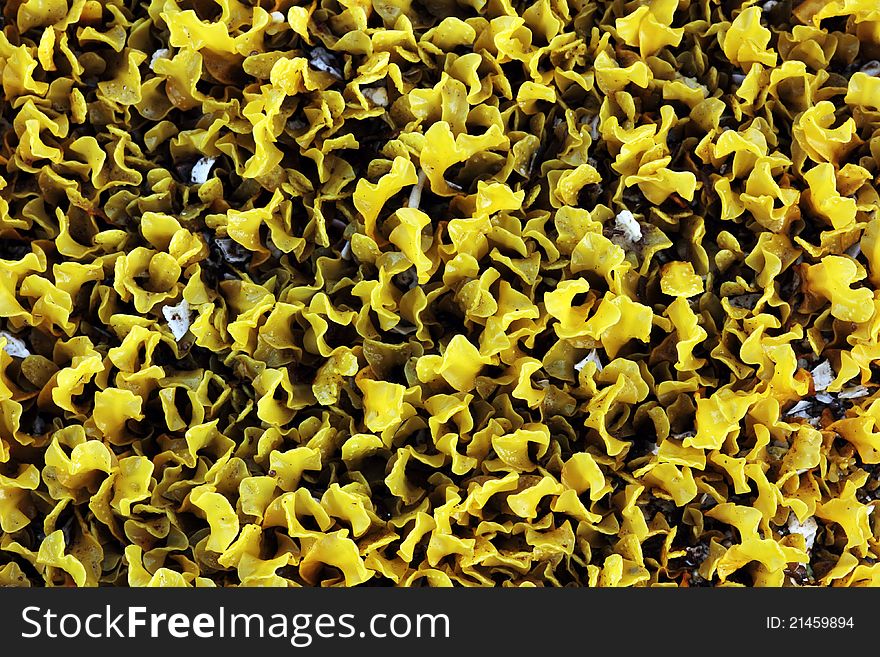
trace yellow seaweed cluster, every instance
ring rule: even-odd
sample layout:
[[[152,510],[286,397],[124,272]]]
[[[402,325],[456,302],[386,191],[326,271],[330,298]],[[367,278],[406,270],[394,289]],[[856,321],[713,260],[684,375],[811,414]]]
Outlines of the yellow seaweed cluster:
[[[259,586],[346,585],[445,586],[879,586],[880,382],[880,12],[875,1],[551,0],[7,0],[0,27],[0,585]]]

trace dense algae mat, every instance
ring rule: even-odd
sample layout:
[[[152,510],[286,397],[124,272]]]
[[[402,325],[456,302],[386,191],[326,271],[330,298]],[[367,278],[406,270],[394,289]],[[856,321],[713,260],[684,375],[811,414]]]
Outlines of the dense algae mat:
[[[880,11],[873,0],[784,2],[510,0],[322,0],[318,2],[213,0],[11,0],[2,3],[0,66],[0,585],[153,585],[880,586],[877,495],[880,454],[880,222]]]

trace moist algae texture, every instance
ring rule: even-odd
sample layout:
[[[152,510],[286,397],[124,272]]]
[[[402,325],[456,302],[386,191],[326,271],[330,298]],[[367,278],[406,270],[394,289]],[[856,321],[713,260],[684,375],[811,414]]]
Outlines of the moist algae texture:
[[[0,53],[0,585],[17,586],[880,586],[877,500],[880,457],[880,196],[880,10],[872,0],[743,1],[275,0],[12,0],[2,3]]]

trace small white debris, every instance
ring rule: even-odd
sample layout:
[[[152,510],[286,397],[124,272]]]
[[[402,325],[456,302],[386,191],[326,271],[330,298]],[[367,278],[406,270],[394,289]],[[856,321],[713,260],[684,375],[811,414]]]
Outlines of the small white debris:
[[[25,358],[31,355],[24,341],[8,332],[0,331],[0,337],[7,339],[3,349],[11,356],[21,358]]]
[[[643,235],[640,225],[630,210],[624,210],[617,214],[615,221],[615,228],[622,232],[627,241],[634,244],[642,240]]]
[[[150,70],[155,71],[155,65],[158,60],[164,58],[169,58],[170,50],[164,48],[155,51],[151,57],[149,66]]]
[[[417,330],[415,326],[401,326],[399,324],[388,329],[396,333],[404,335],[409,335]]]
[[[860,72],[867,74],[867,75],[876,77],[880,76],[880,61],[876,60],[871,60],[866,63],[860,68]]]
[[[861,253],[861,247],[860,242],[856,242],[850,247],[844,253],[854,259],[856,259]]]
[[[659,454],[659,446],[658,444],[654,444],[650,449],[650,453],[655,456]]]
[[[328,73],[339,79],[342,79],[342,74],[336,66],[336,62],[334,57],[329,51],[322,47],[318,46],[311,51],[309,62],[310,66],[320,71]]]
[[[210,171],[216,160],[216,158],[203,157],[196,162],[191,171],[191,182],[194,184],[202,184],[207,181]]]
[[[811,550],[814,544],[818,530],[818,525],[813,517],[808,517],[802,524],[798,521],[794,513],[790,513],[787,525],[788,530],[792,534],[799,534],[803,536],[805,541],[807,551]]]
[[[746,75],[738,73],[731,74],[731,78],[734,83],[738,85],[742,85],[746,78]]]
[[[684,76],[677,74],[676,79],[683,84],[688,87],[695,90],[700,90],[704,96],[708,96],[709,92],[708,88],[703,84],[699,82],[696,78],[692,77]]]
[[[420,169],[418,175],[417,183],[412,188],[408,201],[408,207],[411,208],[418,209],[420,204],[421,196],[426,180],[426,175],[425,171]]]
[[[286,17],[281,11],[275,11],[270,14],[271,19],[273,23],[280,24],[286,22]]]
[[[190,320],[191,309],[186,299],[181,299],[181,302],[175,306],[165,306],[163,309],[163,314],[174,337],[178,341],[188,332],[191,323]]]
[[[790,409],[786,413],[786,415],[790,416],[807,417],[811,417],[806,415],[798,415],[804,412],[811,407],[811,403],[808,401],[799,401]]]
[[[778,0],[767,0],[761,7],[763,12],[769,12],[773,10],[778,4]]]
[[[811,402],[803,400],[797,403],[784,414],[787,417],[797,418],[805,420],[812,426],[818,426],[822,417],[816,415]]]
[[[599,127],[598,129],[600,119],[599,115],[595,115],[592,119],[590,123],[590,132],[591,138],[594,142],[598,140],[600,136]]]
[[[386,87],[369,87],[361,89],[361,91],[365,98],[374,105],[382,107],[386,107],[388,104],[388,95]]]
[[[847,388],[841,391],[838,395],[838,399],[853,399],[867,396],[870,392],[867,387],[859,385],[854,387]]]
[[[833,400],[833,396],[827,393],[821,393],[816,395],[815,394],[815,399],[820,402],[824,404],[830,404]]]
[[[687,86],[692,89],[698,89],[702,86],[695,78],[686,76],[680,76],[680,80]]]
[[[351,260],[351,242],[346,240],[345,244],[341,250],[340,257],[344,260]]]
[[[237,242],[230,238],[216,238],[215,242],[224,259],[230,263],[235,264],[241,263],[246,261],[250,255],[249,251]]]
[[[592,349],[583,360],[575,364],[575,370],[579,372],[585,367],[587,363],[592,362],[596,364],[597,371],[602,371],[603,366],[599,357],[596,349]]]
[[[811,372],[814,384],[814,387],[817,392],[825,391],[835,378],[835,374],[829,361],[825,360],[816,367]]]

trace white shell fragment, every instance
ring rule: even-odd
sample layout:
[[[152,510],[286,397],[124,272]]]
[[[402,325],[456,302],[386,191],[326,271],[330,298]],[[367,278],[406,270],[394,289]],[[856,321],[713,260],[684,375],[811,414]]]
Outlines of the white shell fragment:
[[[870,392],[867,387],[859,385],[842,390],[838,395],[838,399],[853,399],[867,396]]]
[[[215,158],[202,157],[204,158],[199,159],[193,167],[191,174],[191,182],[194,184],[202,184],[207,181],[210,171],[217,159]]]
[[[421,196],[426,180],[426,174],[423,170],[419,170],[417,183],[412,187],[408,201],[408,207],[411,208],[418,209],[420,204]]]
[[[360,89],[365,98],[374,105],[381,107],[386,107],[389,101],[386,87],[367,87]]]
[[[816,367],[811,372],[814,384],[814,387],[817,392],[825,391],[835,378],[835,374],[829,361],[825,360]]]
[[[615,228],[623,233],[625,239],[631,243],[636,243],[640,241],[643,236],[640,224],[629,210],[623,210],[615,217]]]
[[[786,417],[798,418],[805,420],[812,426],[818,426],[821,419],[821,414],[816,414],[816,410],[811,402],[804,400],[798,402],[790,409],[785,413]]]
[[[880,61],[876,60],[871,60],[866,63],[860,68],[860,72],[864,73],[867,75],[876,77],[880,76]]]
[[[320,71],[329,73],[334,76],[340,79],[343,77],[342,74],[336,67],[334,58],[328,50],[320,46],[313,49],[310,56],[309,61],[310,66],[315,69]]]
[[[190,307],[186,299],[181,299],[181,302],[175,306],[165,306],[162,312],[168,323],[168,326],[176,340],[179,341],[188,331],[191,323],[190,319],[191,311]]]
[[[226,261],[232,264],[238,264],[246,261],[250,255],[249,251],[237,242],[230,238],[216,238],[215,242],[219,250]]]
[[[692,89],[699,90],[703,91],[704,95],[708,95],[709,91],[707,87],[694,78],[685,76],[680,76],[680,80],[687,86]]]
[[[286,22],[286,17],[282,12],[278,11],[273,11],[275,12],[271,12],[270,17],[272,20],[272,22],[278,24]]]
[[[790,533],[804,536],[807,551],[812,550],[818,530],[818,525],[813,517],[806,518],[804,522],[800,523],[795,515],[791,513],[788,520],[787,527]]]
[[[14,357],[21,358],[25,358],[31,355],[24,341],[8,332],[0,331],[0,337],[7,339],[3,348],[5,352]]]
[[[149,65],[149,69],[155,71],[155,65],[158,60],[162,58],[169,58],[170,50],[165,48],[163,48],[155,51],[151,57]]]
[[[804,412],[811,407],[811,402],[803,400],[796,403],[786,414],[790,416],[809,417],[805,415],[797,415]]]
[[[599,357],[596,349],[592,349],[587,355],[584,359],[575,364],[575,370],[579,372],[585,367],[588,362],[592,362],[596,364],[597,368],[597,371],[601,371],[604,368]]]

